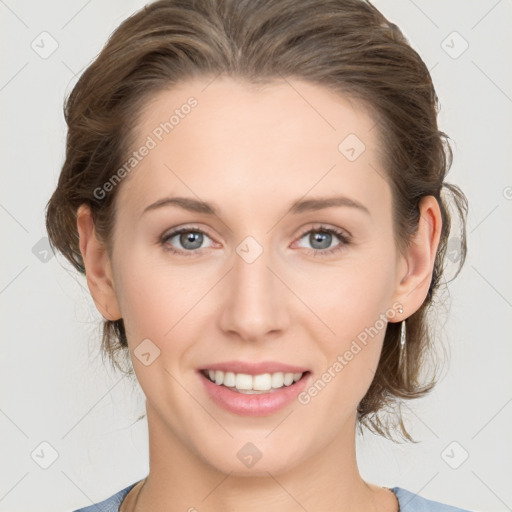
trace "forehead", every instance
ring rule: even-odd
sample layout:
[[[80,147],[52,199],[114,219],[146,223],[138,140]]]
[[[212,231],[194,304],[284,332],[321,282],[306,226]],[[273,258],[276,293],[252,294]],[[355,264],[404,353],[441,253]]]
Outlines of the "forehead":
[[[225,77],[218,77],[212,81],[205,79],[192,80],[156,94],[148,101],[141,112],[136,130],[135,151],[147,147],[125,179],[118,196],[119,203],[131,203],[131,209],[140,212],[149,201],[167,195],[184,195],[225,200],[247,201],[248,206],[262,200],[267,204],[282,200],[284,191],[292,198],[303,196],[309,191],[323,193],[336,190],[376,198],[384,186],[375,120],[362,104],[315,84],[289,79],[257,86]]]

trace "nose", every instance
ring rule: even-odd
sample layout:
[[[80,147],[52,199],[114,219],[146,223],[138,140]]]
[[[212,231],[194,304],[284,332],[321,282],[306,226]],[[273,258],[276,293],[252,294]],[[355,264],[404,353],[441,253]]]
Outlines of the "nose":
[[[285,331],[289,323],[288,301],[291,293],[279,277],[279,271],[268,255],[269,251],[265,250],[252,261],[250,252],[257,249],[249,244],[249,251],[244,252],[244,245],[234,255],[233,267],[224,280],[223,286],[220,291],[222,295],[221,304],[222,310],[219,316],[220,327],[226,335],[253,342],[271,337],[277,337]]]

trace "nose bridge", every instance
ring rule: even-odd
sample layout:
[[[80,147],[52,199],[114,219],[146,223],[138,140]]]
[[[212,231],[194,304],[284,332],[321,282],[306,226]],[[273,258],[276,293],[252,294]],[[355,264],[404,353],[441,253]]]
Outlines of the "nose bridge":
[[[227,281],[226,299],[222,316],[222,328],[226,331],[236,331],[242,338],[255,340],[264,337],[268,332],[283,329],[286,316],[285,311],[286,298],[282,296],[284,288],[274,274],[275,269],[270,270],[274,259],[270,250],[252,236],[248,236],[237,246],[234,254],[232,270],[229,274]]]

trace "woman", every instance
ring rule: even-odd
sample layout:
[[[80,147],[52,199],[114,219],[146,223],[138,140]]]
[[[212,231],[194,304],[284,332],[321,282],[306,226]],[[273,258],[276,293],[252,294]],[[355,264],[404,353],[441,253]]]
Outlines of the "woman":
[[[437,124],[437,97],[426,66],[398,29],[368,2],[359,0],[159,0],[124,21],[74,87],[65,108],[68,127],[67,155],[56,190],[47,207],[47,228],[51,241],[86,278],[94,302],[105,319],[102,349],[119,369],[135,375],[146,397],[150,453],[150,475],[93,506],[122,512],[171,510],[366,511],[461,511],[398,487],[387,488],[364,481],[358,471],[355,447],[356,425],[391,438],[394,431],[411,440],[398,414],[384,419],[384,411],[402,399],[420,398],[433,388],[436,378],[425,374],[425,363],[433,353],[427,313],[440,283],[451,222],[443,190],[451,191],[462,222],[461,266],[465,256],[466,197],[458,188],[443,181],[451,163],[451,150]],[[124,369],[118,358],[128,355],[133,368]]]

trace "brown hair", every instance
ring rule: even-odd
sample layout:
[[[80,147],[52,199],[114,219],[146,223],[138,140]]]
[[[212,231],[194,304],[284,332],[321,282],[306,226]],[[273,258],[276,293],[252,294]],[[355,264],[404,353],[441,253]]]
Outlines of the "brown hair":
[[[56,189],[47,205],[46,225],[52,247],[58,249],[80,273],[84,273],[77,229],[77,208],[84,203],[90,206],[98,236],[110,247],[118,187],[100,199],[93,193],[114,175],[129,154],[140,113],[151,96],[189,78],[223,75],[244,80],[248,84],[263,84],[284,77],[293,77],[315,83],[357,100],[370,109],[377,123],[387,176],[392,192],[396,244],[402,251],[418,227],[420,198],[432,194],[440,204],[443,225],[428,295],[422,307],[407,319],[407,341],[404,365],[399,358],[400,323],[388,323],[379,365],[370,388],[358,407],[358,424],[393,440],[392,431],[399,426],[402,437],[413,441],[403,424],[400,408],[401,399],[417,398],[429,392],[437,381],[437,358],[427,317],[445,270],[445,259],[451,223],[449,208],[442,187],[450,190],[461,221],[457,275],[465,261],[467,201],[459,187],[443,182],[453,159],[447,136],[437,126],[438,100],[428,69],[416,51],[411,48],[401,31],[366,0],[159,0],[146,6],[123,22],[112,35],[98,56],[82,75],[65,102],[65,117],[68,127],[66,156]],[[108,356],[114,367],[133,376],[123,319],[104,322],[101,353]],[[382,418],[378,411],[398,407],[396,414]],[[423,371],[429,362],[434,362],[432,375],[426,376]]]

